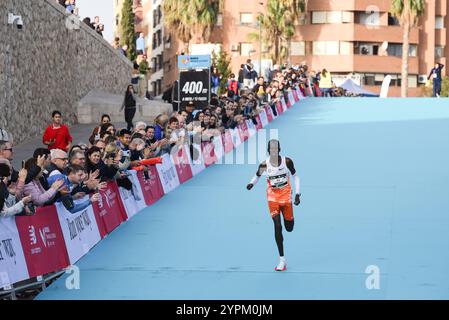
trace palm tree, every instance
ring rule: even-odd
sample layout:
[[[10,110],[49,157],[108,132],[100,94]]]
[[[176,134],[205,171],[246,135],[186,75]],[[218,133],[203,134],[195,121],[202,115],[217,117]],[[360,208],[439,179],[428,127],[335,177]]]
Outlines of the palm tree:
[[[291,40],[295,33],[295,23],[301,16],[306,10],[307,0],[279,0],[280,3],[287,7],[287,10],[284,18],[288,27],[286,29],[286,34],[288,46],[288,61],[291,65]]]
[[[401,97],[407,97],[408,93],[408,65],[410,42],[410,34],[411,28],[416,27],[418,23],[420,17],[424,14],[425,8],[425,0],[393,0],[392,3],[391,12],[398,20],[403,29],[403,42],[402,63]]]
[[[271,57],[276,64],[281,62],[279,61],[287,55],[287,49],[285,45],[286,41],[294,35],[295,30],[294,21],[291,17],[290,8],[281,1],[277,0],[268,0],[266,14],[262,14],[257,17],[258,21],[261,25],[263,30],[263,40],[268,46],[268,48],[271,52]],[[248,35],[254,39],[255,39],[254,35]]]
[[[171,31],[175,32],[181,41],[186,44],[188,49],[191,41],[194,36],[198,38],[200,42],[207,42],[217,21],[219,12],[223,5],[223,0],[165,0],[163,3],[163,10],[165,25]]]

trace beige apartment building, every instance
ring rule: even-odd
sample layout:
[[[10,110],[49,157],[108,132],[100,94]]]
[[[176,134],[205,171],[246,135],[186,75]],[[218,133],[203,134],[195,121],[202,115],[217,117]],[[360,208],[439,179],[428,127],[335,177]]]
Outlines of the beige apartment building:
[[[292,63],[305,63],[313,70],[327,69],[334,75],[336,84],[350,73],[354,80],[367,89],[378,92],[385,75],[391,75],[390,96],[400,96],[402,41],[402,30],[397,21],[389,13],[392,0],[308,0],[307,11],[298,23],[291,47],[290,55]],[[260,32],[256,20],[258,14],[265,11],[266,0],[225,0],[223,10],[220,14],[209,44],[200,46],[194,43],[189,47],[192,53],[204,53],[211,48],[225,50],[232,58],[232,71],[237,73],[241,64],[251,58],[257,70],[261,56],[259,43],[249,41],[248,34]],[[446,27],[449,22],[447,0],[426,0],[426,13],[420,20],[419,26],[413,29],[410,35],[411,47],[409,53],[409,96],[421,96],[426,78],[436,61],[446,65],[446,59],[449,55],[449,48],[445,45],[449,37]],[[171,86],[178,76],[177,57],[184,49],[184,45],[177,40],[175,32],[171,32],[164,27],[161,6],[164,0],[143,0],[134,2],[142,6],[139,29],[147,35],[148,56],[152,72],[149,87],[153,94],[158,95]],[[262,48],[262,60],[266,66],[268,58],[264,48]],[[124,0],[113,0],[118,4]],[[446,67],[444,73],[449,74]]]

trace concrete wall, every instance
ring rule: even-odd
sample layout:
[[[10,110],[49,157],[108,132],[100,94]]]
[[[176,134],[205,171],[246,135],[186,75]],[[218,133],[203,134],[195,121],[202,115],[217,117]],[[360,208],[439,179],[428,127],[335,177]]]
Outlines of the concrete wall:
[[[16,143],[22,142],[31,136],[42,135],[51,118],[51,111],[57,109],[63,113],[64,120],[69,124],[77,123],[77,103],[92,90],[101,90],[112,93],[123,95],[131,78],[132,65],[128,60],[113,49],[107,42],[83,23],[77,25],[70,24],[64,9],[53,0],[0,0],[0,127],[4,128],[12,134]],[[23,30],[18,30],[16,26],[7,24],[8,12],[23,16]]]

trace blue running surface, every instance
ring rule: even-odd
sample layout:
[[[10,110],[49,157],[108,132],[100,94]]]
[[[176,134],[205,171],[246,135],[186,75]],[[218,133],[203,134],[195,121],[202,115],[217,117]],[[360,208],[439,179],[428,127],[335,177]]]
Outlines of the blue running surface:
[[[294,208],[295,228],[292,233],[284,233],[285,254],[288,266],[285,272],[274,272],[278,259],[273,223],[269,215],[263,178],[250,192],[245,187],[256,171],[257,164],[214,165],[175,190],[119,227],[77,263],[81,275],[80,290],[67,290],[65,274],[40,295],[38,299],[387,299],[449,299],[449,105],[445,99],[409,99],[341,98],[336,99],[310,99],[300,102],[270,124],[267,129],[278,129],[282,155],[292,158],[301,179],[301,205]],[[374,275],[372,270],[379,271],[379,287],[370,290],[367,286]],[[247,156],[247,142],[236,149],[237,156]]]

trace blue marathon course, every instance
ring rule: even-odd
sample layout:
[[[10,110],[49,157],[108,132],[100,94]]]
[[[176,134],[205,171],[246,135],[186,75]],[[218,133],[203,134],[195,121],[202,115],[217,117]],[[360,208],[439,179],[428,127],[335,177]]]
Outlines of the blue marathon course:
[[[282,155],[292,158],[301,180],[301,205],[294,207],[295,227],[292,233],[283,232],[287,270],[281,273],[273,271],[279,259],[275,242],[273,223],[269,215],[265,192],[266,182],[262,178],[253,190],[247,191],[246,186],[256,171],[258,164],[213,165],[119,227],[76,264],[80,269],[80,290],[67,290],[65,274],[40,295],[38,299],[312,299],[449,299],[449,103],[443,99],[396,99],[352,98],[318,99],[302,100],[271,123],[267,129],[278,129]],[[247,156],[247,142],[236,149],[237,155]],[[374,279],[379,270],[378,288],[371,289]]]

